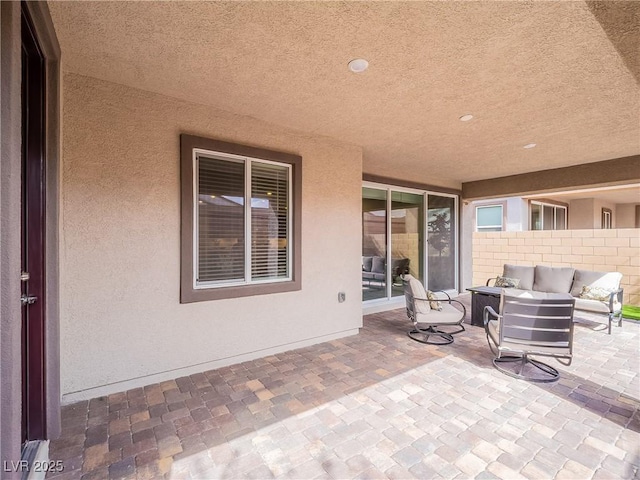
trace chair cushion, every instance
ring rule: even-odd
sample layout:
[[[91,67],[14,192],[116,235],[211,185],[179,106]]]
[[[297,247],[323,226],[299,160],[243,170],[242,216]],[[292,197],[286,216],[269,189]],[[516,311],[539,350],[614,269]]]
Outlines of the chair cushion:
[[[505,264],[503,270],[503,277],[507,277],[513,279],[519,279],[519,283],[518,288],[525,290],[532,290],[534,281],[534,267],[524,266],[520,266]]]
[[[573,283],[570,294],[576,297],[580,296],[583,287],[586,286],[604,288],[610,291],[615,291],[619,289],[620,283],[622,278],[622,274],[618,272],[601,272],[576,269]]]
[[[516,278],[512,278],[500,276],[498,276],[495,281],[494,286],[494,287],[513,288],[518,288],[520,283],[520,279]]]
[[[421,282],[410,274],[403,275],[403,279],[407,284],[409,289],[414,299],[428,300],[427,293],[423,286]],[[416,317],[422,314],[429,314],[430,310],[430,302],[427,302],[418,300],[414,302],[415,305]]]
[[[569,293],[572,285],[575,269],[570,267],[550,267],[537,265],[535,268],[535,277],[533,285],[533,290],[542,292],[557,293]]]
[[[420,324],[427,325],[437,325],[458,324],[463,317],[463,312],[448,303],[443,303],[441,311],[432,310],[427,313],[416,313],[416,320],[420,327]]]
[[[371,256],[363,256],[362,259],[362,270],[366,272],[371,272],[372,268],[373,257]]]
[[[372,267],[371,271],[375,273],[385,273],[385,257],[375,256],[372,259]]]

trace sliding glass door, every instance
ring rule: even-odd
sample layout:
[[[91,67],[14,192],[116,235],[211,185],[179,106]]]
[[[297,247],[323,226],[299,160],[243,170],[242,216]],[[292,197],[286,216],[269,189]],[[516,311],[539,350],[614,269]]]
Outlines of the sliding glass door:
[[[387,297],[387,271],[386,267],[387,251],[387,191],[373,188],[363,188],[362,209],[363,228],[362,267],[362,281],[363,301],[378,299]]]
[[[402,280],[398,277],[404,273],[409,273],[423,282],[423,266],[424,262],[423,247],[424,232],[423,228],[424,218],[424,196],[419,194],[391,191],[391,272],[392,276],[391,291],[391,296],[400,296],[404,294]]]
[[[409,273],[420,280],[430,290],[457,291],[457,200],[456,196],[375,184],[367,184],[363,189],[362,204],[363,233],[362,254],[362,282],[363,302],[374,301],[381,302],[403,296],[402,274]]]
[[[442,290],[451,290],[456,289],[457,254],[455,229],[456,213],[456,202],[454,197],[429,194],[427,198],[428,209],[427,222],[428,240],[428,288],[433,291]]]

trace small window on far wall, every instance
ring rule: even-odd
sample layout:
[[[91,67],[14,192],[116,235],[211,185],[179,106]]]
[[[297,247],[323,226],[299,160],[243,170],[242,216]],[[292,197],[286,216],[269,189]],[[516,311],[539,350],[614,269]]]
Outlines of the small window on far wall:
[[[612,227],[612,210],[608,208],[602,208],[602,221],[601,225],[602,225],[601,229],[611,229]]]
[[[531,201],[530,204],[530,230],[565,230],[567,227],[567,207],[563,206]]]
[[[181,134],[182,243],[181,252],[181,303],[300,290],[300,241],[301,157],[294,155]]]
[[[503,205],[489,205],[487,206],[480,206],[476,207],[476,231],[480,232],[501,231],[503,230]]]

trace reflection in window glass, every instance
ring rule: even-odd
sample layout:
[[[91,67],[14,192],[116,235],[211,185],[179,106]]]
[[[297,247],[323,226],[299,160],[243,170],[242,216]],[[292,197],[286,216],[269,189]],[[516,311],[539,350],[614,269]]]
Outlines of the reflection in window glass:
[[[456,266],[455,257],[455,198],[436,195],[428,195],[427,230],[428,254],[428,288],[433,291],[455,289],[455,270]]]
[[[542,230],[542,209],[540,204],[532,203],[531,206],[531,230]]]
[[[392,284],[392,296],[399,296],[404,294],[402,280],[398,277],[404,273],[409,273],[423,282],[422,268],[423,258],[422,248],[423,242],[423,213],[424,195],[392,191],[391,196],[392,203],[391,210],[391,234],[392,262],[391,266]]]
[[[556,208],[555,215],[556,213],[555,229],[558,230],[565,230],[566,228],[566,209],[564,208]]]
[[[476,231],[480,232],[493,231],[502,231],[503,209],[502,205],[491,205],[489,206],[480,206],[476,207]]]
[[[530,207],[531,230],[565,230],[567,227],[567,208],[564,206],[541,203],[542,202],[531,202]]]
[[[543,205],[543,230],[554,230],[554,210],[553,206]]]
[[[362,195],[363,234],[362,241],[362,289],[363,301],[387,297],[386,286],[386,262],[387,252],[386,248],[387,226],[387,191],[364,187]]]

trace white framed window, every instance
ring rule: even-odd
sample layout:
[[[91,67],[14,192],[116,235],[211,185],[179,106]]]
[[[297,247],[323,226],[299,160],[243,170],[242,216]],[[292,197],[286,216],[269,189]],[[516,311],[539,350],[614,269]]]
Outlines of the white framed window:
[[[602,217],[601,228],[604,229],[611,229],[612,227],[612,210],[608,208],[602,208]]]
[[[290,249],[290,209],[291,165],[194,148],[194,224],[196,231],[194,237],[194,288],[213,288],[230,285],[291,280]]]
[[[181,302],[186,302],[281,292],[300,289],[300,166],[301,158],[297,156],[186,135],[181,135],[182,200],[182,255]]]
[[[565,230],[567,227],[567,207],[536,201],[530,201],[530,230]]]
[[[478,232],[503,231],[503,205],[484,205],[476,207],[476,231]]]

